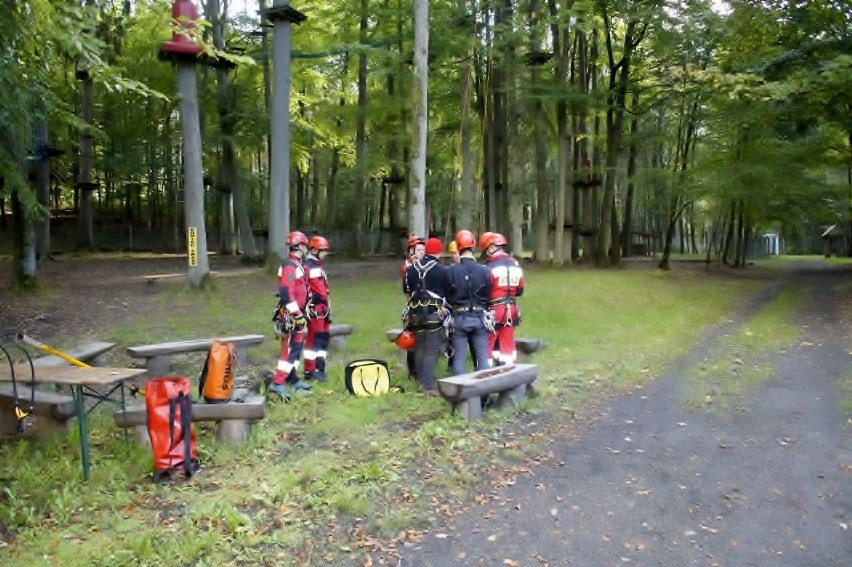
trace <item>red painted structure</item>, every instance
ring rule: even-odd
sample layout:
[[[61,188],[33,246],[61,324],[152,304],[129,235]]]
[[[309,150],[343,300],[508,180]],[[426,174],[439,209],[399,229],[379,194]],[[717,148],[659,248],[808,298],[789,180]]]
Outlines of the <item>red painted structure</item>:
[[[172,9],[172,18],[178,21],[185,31],[182,33],[175,31],[171,41],[164,42],[160,51],[167,53],[182,55],[197,55],[202,52],[202,47],[191,41],[194,35],[193,31],[196,27],[196,21],[198,18],[198,13],[196,8],[192,1],[188,0],[178,0],[174,2]]]

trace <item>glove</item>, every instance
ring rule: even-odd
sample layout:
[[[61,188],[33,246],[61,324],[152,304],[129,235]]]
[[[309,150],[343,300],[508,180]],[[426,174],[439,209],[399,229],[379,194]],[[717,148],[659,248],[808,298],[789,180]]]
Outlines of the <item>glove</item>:
[[[304,314],[300,312],[294,315],[293,318],[294,327],[297,329],[303,329],[307,324],[307,320]]]

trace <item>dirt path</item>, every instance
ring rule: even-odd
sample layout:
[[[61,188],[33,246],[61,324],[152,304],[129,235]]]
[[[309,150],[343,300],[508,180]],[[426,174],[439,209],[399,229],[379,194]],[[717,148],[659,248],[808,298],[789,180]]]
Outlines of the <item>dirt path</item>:
[[[852,370],[849,330],[835,316],[841,298],[831,289],[836,280],[851,274],[797,273],[782,285],[794,285],[807,294],[807,308],[797,322],[803,331],[795,346],[776,356],[774,376],[741,400],[736,411],[725,417],[685,407],[680,377],[684,369],[712,355],[722,337],[768,301],[781,286],[762,294],[733,322],[709,332],[705,341],[661,378],[636,393],[613,399],[593,425],[578,434],[552,440],[552,456],[506,489],[481,488],[486,500],[428,533],[419,545],[404,550],[400,566],[715,565],[847,566],[852,555],[852,446],[848,418],[837,406],[842,395],[839,381]]]

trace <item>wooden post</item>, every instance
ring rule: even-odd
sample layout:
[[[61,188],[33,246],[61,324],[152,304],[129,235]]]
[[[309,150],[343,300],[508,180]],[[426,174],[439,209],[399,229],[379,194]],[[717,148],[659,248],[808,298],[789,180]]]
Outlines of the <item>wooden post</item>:
[[[275,264],[287,257],[288,252],[285,246],[285,239],[290,230],[289,219],[290,131],[289,127],[290,77],[291,70],[290,53],[291,23],[300,23],[308,17],[289,6],[289,0],[274,0],[272,7],[263,12],[264,17],[273,23],[273,91],[270,119],[270,190],[269,213],[269,237],[267,243],[267,257],[269,262]]]
[[[193,40],[197,10],[191,1],[179,0],[173,4],[172,16],[185,29],[180,32],[176,30],[171,41],[164,42],[160,52],[160,57],[176,63],[178,96],[180,101],[180,111],[184,152],[184,183],[185,201],[184,205],[188,250],[188,281],[190,286],[196,288],[202,287],[209,273],[204,208],[204,191],[201,154],[201,141],[195,68],[197,57],[202,49]]]

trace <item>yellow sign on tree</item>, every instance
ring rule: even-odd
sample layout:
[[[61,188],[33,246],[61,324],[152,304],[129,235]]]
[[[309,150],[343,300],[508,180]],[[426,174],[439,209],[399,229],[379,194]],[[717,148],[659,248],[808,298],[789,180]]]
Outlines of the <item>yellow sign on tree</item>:
[[[188,227],[188,235],[187,239],[188,249],[188,260],[189,266],[194,267],[198,265],[197,248],[197,231],[196,227]]]

